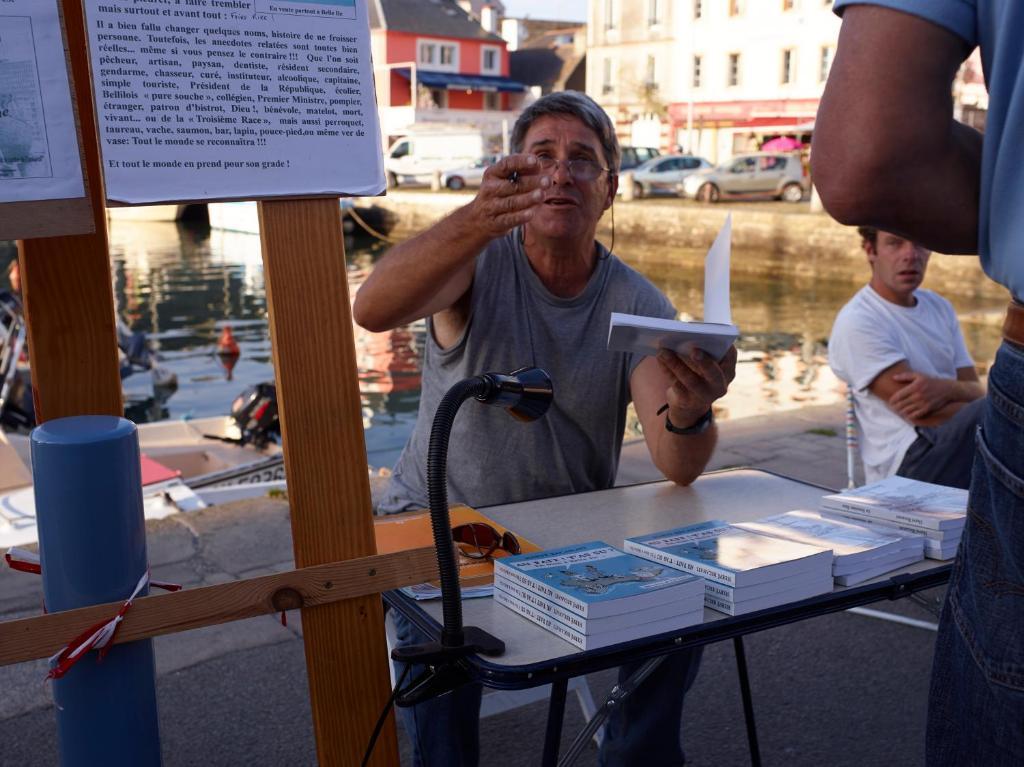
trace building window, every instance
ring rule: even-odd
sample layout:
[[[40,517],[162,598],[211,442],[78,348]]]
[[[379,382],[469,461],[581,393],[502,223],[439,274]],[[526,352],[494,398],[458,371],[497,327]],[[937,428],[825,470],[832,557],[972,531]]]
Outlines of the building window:
[[[613,92],[612,73],[612,60],[606,57],[603,61],[602,94],[609,94]]]
[[[618,0],[605,0],[604,5],[604,28],[607,30],[611,30],[617,28]]]
[[[782,0],[782,8],[783,12],[793,10],[795,6],[795,0]]]
[[[656,67],[656,56],[648,54],[646,62],[644,85],[650,90],[657,90]]]
[[[826,82],[831,66],[834,53],[834,46],[822,46],[820,53],[819,82]]]
[[[458,72],[458,44],[426,40],[419,40],[417,44],[417,63],[426,70]]]
[[[727,85],[730,87],[738,86],[740,81],[740,53],[731,53],[728,57],[728,68]]]
[[[499,111],[501,108],[501,100],[500,93],[496,92],[484,92],[484,109],[490,111]]]
[[[692,72],[692,88],[700,88],[702,83],[702,56],[698,55],[693,55]]]
[[[732,17],[738,16],[742,14],[744,9],[744,4],[743,0],[729,0],[729,16]]]
[[[417,108],[429,110],[434,109],[445,109],[448,105],[448,93],[446,89],[436,88],[429,88],[420,84],[418,87]]]
[[[696,20],[702,18],[702,0],[693,0],[693,18]]]
[[[495,75],[500,74],[500,48],[492,46],[483,46],[481,56],[481,73]]]
[[[784,85],[791,84],[795,81],[795,51],[792,49],[785,49],[782,51],[780,83]]]
[[[661,0],[648,0],[648,26],[652,27],[657,26],[662,23],[662,4]]]

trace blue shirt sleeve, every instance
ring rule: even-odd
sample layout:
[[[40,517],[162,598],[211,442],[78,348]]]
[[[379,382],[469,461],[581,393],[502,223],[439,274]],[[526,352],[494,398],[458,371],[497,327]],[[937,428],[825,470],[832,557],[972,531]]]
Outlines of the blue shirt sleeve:
[[[833,11],[840,16],[847,7],[854,5],[874,5],[914,15],[943,27],[961,38],[972,47],[978,45],[977,0],[836,0]]]

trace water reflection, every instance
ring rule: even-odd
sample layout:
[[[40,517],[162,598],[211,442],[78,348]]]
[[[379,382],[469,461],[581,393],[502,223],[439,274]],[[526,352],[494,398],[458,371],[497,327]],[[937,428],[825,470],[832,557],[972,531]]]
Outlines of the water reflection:
[[[116,221],[109,232],[117,309],[132,329],[149,333],[165,365],[178,375],[179,388],[172,396],[154,395],[147,376],[126,379],[126,392],[136,405],[131,414],[137,421],[223,414],[241,389],[273,377],[261,249],[258,236],[210,229],[206,226]],[[767,253],[738,251],[733,254],[732,294],[733,318],[742,331],[736,380],[716,411],[720,419],[733,419],[842,400],[845,391],[827,365],[827,338],[836,312],[864,283],[869,273],[865,263],[813,265],[825,274],[781,275],[778,259]],[[384,333],[373,333],[354,327],[364,423],[371,465],[392,465],[412,428],[418,406],[425,325],[422,321]],[[702,317],[703,251],[647,249],[631,245],[620,257],[643,272],[668,295],[685,319]],[[988,366],[998,345],[1003,301],[969,283],[944,284],[931,274],[926,285],[948,296],[961,316],[968,347],[983,370]],[[370,240],[346,241],[350,297],[365,280],[383,249]],[[241,351],[233,367],[227,368],[216,353],[218,336],[229,324]],[[629,431],[637,434],[635,414],[630,414]],[[978,269],[979,285],[986,280]]]

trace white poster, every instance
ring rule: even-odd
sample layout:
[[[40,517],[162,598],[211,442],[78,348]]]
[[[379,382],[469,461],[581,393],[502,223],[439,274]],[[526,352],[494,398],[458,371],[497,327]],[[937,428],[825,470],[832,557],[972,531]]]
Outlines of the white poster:
[[[331,194],[376,195],[385,190],[384,172],[374,90],[366,0],[85,0],[107,200],[136,203]]]
[[[65,54],[56,0],[0,0],[0,203],[75,198],[84,197],[84,190],[78,141],[75,127]]]

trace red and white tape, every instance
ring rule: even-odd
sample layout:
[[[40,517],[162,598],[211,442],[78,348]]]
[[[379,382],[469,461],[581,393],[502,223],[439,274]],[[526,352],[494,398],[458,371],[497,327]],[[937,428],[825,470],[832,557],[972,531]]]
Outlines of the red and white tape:
[[[112,645],[121,622],[137,596],[148,585],[170,591],[177,591],[181,589],[181,585],[151,580],[148,568],[138,581],[134,590],[113,618],[98,623],[88,628],[50,659],[51,667],[46,679],[60,679],[89,651],[95,649],[99,651],[99,661],[104,658]],[[5,560],[10,568],[18,571],[41,574],[41,566],[39,556],[24,549],[10,548],[5,555]]]

